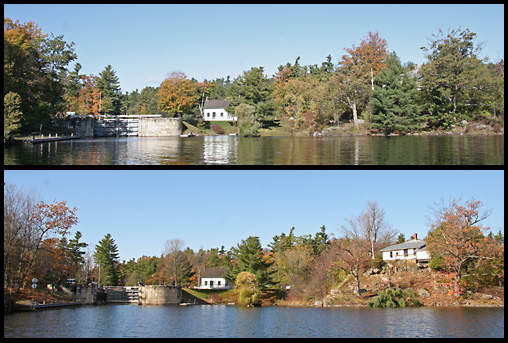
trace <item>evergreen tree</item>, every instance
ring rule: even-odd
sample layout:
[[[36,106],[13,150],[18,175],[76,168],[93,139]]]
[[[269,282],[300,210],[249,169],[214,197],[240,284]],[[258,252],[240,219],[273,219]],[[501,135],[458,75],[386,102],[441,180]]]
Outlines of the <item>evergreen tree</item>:
[[[227,278],[230,282],[234,283],[238,274],[246,271],[255,275],[258,283],[261,287],[269,287],[273,285],[273,282],[271,276],[274,272],[268,269],[273,263],[266,260],[258,237],[249,236],[247,239],[238,244],[236,248],[232,248],[234,257],[236,260],[236,265],[231,268],[228,273]]]
[[[18,94],[13,92],[8,92],[4,97],[4,141],[10,139],[21,127],[21,122],[23,114],[21,111],[21,98]]]
[[[119,277],[117,269],[118,260],[119,262],[118,248],[109,232],[96,246],[94,257],[95,263],[99,266],[100,274],[100,285],[109,285],[113,286],[118,284]]]
[[[84,262],[83,254],[84,256],[86,252],[81,250],[89,245],[87,243],[78,241],[81,239],[82,235],[80,231],[77,231],[73,239],[69,240],[68,246],[72,269],[73,274],[74,272],[74,276],[77,280],[77,276],[79,273],[79,266]]]
[[[244,72],[243,75],[235,79],[231,87],[231,94],[228,99],[231,103],[231,112],[236,113],[236,107],[243,103],[254,106],[255,110],[255,118],[259,123],[263,120],[270,120],[274,119],[274,111],[275,109],[272,97],[273,87],[269,79],[265,77],[263,67],[252,68],[248,71]]]
[[[471,98],[471,94],[486,93],[488,89],[476,87],[478,68],[482,67],[482,61],[477,57],[480,50],[479,46],[475,46],[474,40],[477,34],[467,29],[453,29],[446,35],[440,30],[428,47],[421,47],[427,54],[427,62],[421,67],[421,80],[420,85],[430,116],[430,126],[447,128],[463,119],[470,119],[474,113],[475,107]]]
[[[386,134],[389,134],[395,131],[404,132],[408,132],[418,128],[422,118],[420,115],[422,109],[418,103],[418,93],[416,81],[410,74],[412,72],[408,66],[404,69],[395,53],[391,53],[386,60],[387,68],[381,70],[376,77],[374,91],[371,101],[372,110],[371,123],[372,128],[378,129]]]
[[[401,233],[398,235],[397,242],[395,243],[399,244],[405,242],[405,237],[403,233]]]
[[[97,86],[101,93],[101,113],[108,115],[116,115],[120,114],[121,103],[120,100],[120,86],[119,79],[116,75],[110,64],[105,69],[105,70],[100,73],[97,82]]]

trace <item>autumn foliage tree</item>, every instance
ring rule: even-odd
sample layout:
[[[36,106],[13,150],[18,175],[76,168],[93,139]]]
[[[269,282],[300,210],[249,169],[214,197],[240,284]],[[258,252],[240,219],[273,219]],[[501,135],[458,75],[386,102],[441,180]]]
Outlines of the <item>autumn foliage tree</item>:
[[[480,213],[481,202],[473,199],[469,200],[464,203],[454,199],[447,205],[443,205],[435,210],[435,219],[431,229],[426,240],[427,248],[431,256],[436,254],[442,258],[446,269],[456,274],[455,279],[455,295],[462,295],[461,282],[466,267],[469,263],[481,260],[493,260],[496,254],[493,246],[483,233],[490,228],[482,226],[481,222],[487,218],[489,214]]]
[[[359,125],[358,118],[358,111],[367,104],[372,91],[374,90],[374,79],[377,74],[382,68],[386,67],[385,60],[387,56],[386,44],[386,40],[379,37],[378,33],[369,32],[367,38],[362,41],[359,46],[345,49],[347,54],[343,55],[335,75],[335,81],[340,101],[352,110],[355,127],[358,129]]]
[[[69,208],[64,201],[48,203],[41,201],[37,201],[32,197],[11,185],[6,185],[4,189],[4,287],[8,287],[15,292],[27,282],[33,272],[33,268],[44,239],[56,236],[65,236],[71,227],[79,221],[76,215],[77,208]]]
[[[197,105],[200,97],[198,84],[188,79],[184,73],[178,72],[173,72],[164,81],[161,85],[158,93],[159,99],[159,109],[171,116],[180,116],[191,111],[193,107]]]
[[[97,117],[100,113],[100,91],[97,85],[97,78],[92,75],[83,75],[82,78],[82,83],[83,85],[79,92],[79,96],[77,101],[78,105],[79,113],[85,115],[93,115]]]

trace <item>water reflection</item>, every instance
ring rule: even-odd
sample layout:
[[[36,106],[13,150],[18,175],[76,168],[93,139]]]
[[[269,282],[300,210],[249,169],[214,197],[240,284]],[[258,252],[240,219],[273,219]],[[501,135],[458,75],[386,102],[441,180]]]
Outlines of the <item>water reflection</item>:
[[[252,165],[493,165],[504,165],[504,136],[473,136],[439,137],[431,136],[409,137],[264,137],[250,138],[227,136],[201,136],[184,138],[176,137],[129,137],[85,139],[37,144],[26,144],[4,147],[4,163],[8,165],[34,165],[38,164],[53,165],[105,165],[154,164],[158,165],[171,164],[229,164]]]
[[[238,150],[237,151],[238,140],[236,137],[230,136],[205,136],[203,140],[203,161],[208,164],[229,164],[234,162],[237,160],[237,156]]]
[[[85,306],[36,312],[20,312],[4,316],[4,336],[9,337],[200,337],[380,337],[504,337],[504,309],[478,308],[474,309],[462,308],[439,308],[376,309],[354,308],[280,308],[276,307],[245,309],[229,306],[212,306],[208,305],[183,307],[173,305],[161,306],[113,305],[104,306]]]

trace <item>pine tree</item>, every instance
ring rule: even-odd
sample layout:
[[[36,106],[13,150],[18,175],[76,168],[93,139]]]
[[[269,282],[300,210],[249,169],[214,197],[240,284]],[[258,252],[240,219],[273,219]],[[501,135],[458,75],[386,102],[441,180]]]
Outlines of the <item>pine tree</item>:
[[[236,248],[232,248],[234,256],[236,260],[236,265],[230,269],[227,277],[230,282],[234,283],[238,274],[245,271],[250,272],[256,275],[256,279],[261,287],[268,287],[273,284],[272,277],[273,271],[269,270],[269,268],[274,262],[269,262],[263,258],[264,254],[258,237],[249,236],[247,239],[238,244]]]
[[[116,75],[111,65],[108,65],[103,72],[100,73],[97,82],[97,86],[101,93],[101,113],[109,115],[119,115],[121,106],[120,97],[120,86],[119,79]]]
[[[118,248],[110,234],[108,233],[96,246],[94,257],[95,263],[98,264],[100,271],[100,284],[105,285],[110,285],[112,286],[117,285],[119,277],[117,269],[117,265],[119,261]]]
[[[422,109],[417,100],[418,94],[416,80],[410,75],[411,71],[409,67],[404,68],[394,52],[386,59],[387,67],[380,71],[376,78],[373,96],[371,97],[372,114],[371,121],[372,123],[371,128],[378,129],[388,135],[395,131],[404,132],[408,132],[418,128],[422,118],[420,115]]]

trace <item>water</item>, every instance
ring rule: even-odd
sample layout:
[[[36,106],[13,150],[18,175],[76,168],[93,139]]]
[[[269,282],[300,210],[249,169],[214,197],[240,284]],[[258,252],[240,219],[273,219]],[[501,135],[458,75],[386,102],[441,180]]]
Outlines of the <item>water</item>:
[[[86,139],[36,144],[25,144],[4,147],[4,164],[9,165],[173,165],[221,164],[238,165],[504,165],[504,136],[428,136],[382,137],[270,137],[249,138],[228,136],[201,136],[188,138],[172,137],[130,137]]]
[[[417,308],[395,309],[345,308],[292,308],[272,307],[248,309],[218,305],[198,305],[183,307],[174,305],[162,306],[147,306],[113,304],[104,306],[86,306],[31,312],[18,312],[4,316],[4,337],[84,337],[88,338],[105,337],[150,337],[154,338],[175,337],[181,338],[188,337],[257,337],[261,338],[272,337],[409,337],[453,337],[457,338],[470,337],[504,337],[504,308]]]

